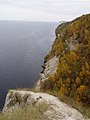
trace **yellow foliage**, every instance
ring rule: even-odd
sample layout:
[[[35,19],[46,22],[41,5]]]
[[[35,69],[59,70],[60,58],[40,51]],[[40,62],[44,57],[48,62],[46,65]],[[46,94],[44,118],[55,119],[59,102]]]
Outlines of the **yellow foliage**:
[[[90,67],[88,63],[86,62],[85,61],[85,66],[87,70],[89,70],[89,66]]]
[[[52,46],[52,49],[48,55],[47,55],[45,60],[47,61],[48,60],[54,56],[58,56],[59,58],[59,64],[58,62],[56,73],[52,75],[49,77],[49,81],[46,85],[48,89],[52,90],[53,89],[55,88],[59,93],[60,96],[66,95],[67,96],[75,98],[75,97],[80,101],[84,102],[88,101],[89,103],[89,99],[87,97],[88,95],[87,91],[89,91],[90,81],[90,14],[86,15],[84,15],[76,19],[71,22],[60,25],[56,30],[57,36]],[[72,43],[71,45],[74,45],[75,49],[71,50],[70,48],[70,43]],[[57,35],[59,34],[60,36]],[[46,87],[44,87],[45,88],[46,90]]]
[[[81,86],[77,89],[77,93],[82,94],[86,88],[86,86],[84,85],[79,85]]]
[[[79,77],[76,78],[76,83],[79,84],[81,83],[81,81]]]
[[[66,83],[70,84],[71,81],[70,78],[67,78],[66,81]]]

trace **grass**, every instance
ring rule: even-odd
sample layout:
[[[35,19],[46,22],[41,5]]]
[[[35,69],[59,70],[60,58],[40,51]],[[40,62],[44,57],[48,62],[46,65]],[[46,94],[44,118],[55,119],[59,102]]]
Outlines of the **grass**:
[[[16,88],[15,90],[27,91],[36,92],[34,93],[40,92],[40,90],[36,90],[35,88]]]
[[[21,108],[17,110],[13,111],[9,113],[3,113],[5,114],[0,113],[0,120],[48,120],[44,115],[43,113],[47,110],[49,106],[45,103],[42,103],[37,106],[28,105],[24,106],[21,110]]]

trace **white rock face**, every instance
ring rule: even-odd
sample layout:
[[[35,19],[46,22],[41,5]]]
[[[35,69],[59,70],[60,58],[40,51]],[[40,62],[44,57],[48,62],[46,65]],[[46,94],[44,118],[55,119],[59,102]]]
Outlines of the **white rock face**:
[[[42,82],[48,79],[48,76],[54,74],[56,72],[57,66],[59,59],[59,58],[55,56],[56,57],[51,58],[48,62],[45,63],[45,68],[43,72],[43,73],[40,74],[40,79],[37,81],[36,86],[36,90],[39,90]]]
[[[5,113],[5,112],[17,109],[23,105],[24,104],[34,104],[36,105],[44,101],[45,102],[50,106],[50,110],[49,108],[47,111],[43,114],[48,117],[49,120],[86,120],[81,113],[80,113],[76,110],[70,107],[66,104],[58,100],[58,98],[48,94],[42,93],[36,93],[29,91],[23,91],[15,90],[11,90],[7,95],[5,103],[3,110],[3,113]],[[88,120],[90,120],[89,118]]]

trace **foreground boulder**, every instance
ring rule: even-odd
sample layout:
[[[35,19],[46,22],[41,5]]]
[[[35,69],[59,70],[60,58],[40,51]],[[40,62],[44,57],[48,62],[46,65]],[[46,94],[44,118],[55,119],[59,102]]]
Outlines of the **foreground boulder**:
[[[70,107],[66,104],[58,100],[58,98],[48,94],[42,93],[36,93],[29,91],[12,90],[10,90],[7,95],[4,107],[2,113],[3,111],[3,114],[7,112],[11,112],[11,111],[19,108],[22,107],[27,104],[27,105],[31,104],[34,105],[38,105],[43,102],[45,102],[49,105],[47,106],[50,106],[44,114],[49,120],[86,120],[81,113],[80,113],[76,110]]]

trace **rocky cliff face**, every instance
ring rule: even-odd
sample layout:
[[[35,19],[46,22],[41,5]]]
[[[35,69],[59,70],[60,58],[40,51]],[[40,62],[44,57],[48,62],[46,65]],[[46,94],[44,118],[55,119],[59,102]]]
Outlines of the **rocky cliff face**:
[[[54,56],[54,57],[49,60],[49,61],[44,64],[42,72],[40,74],[40,79],[37,81],[36,86],[36,90],[40,90],[40,89],[42,82],[46,81],[47,79],[48,81],[48,77],[56,72],[57,66],[59,59],[59,57]]]
[[[46,92],[48,91],[52,91],[52,93],[57,93],[58,97],[65,97],[73,99],[77,102],[81,103],[85,105],[86,108],[87,106],[89,110],[90,108],[90,68],[90,21],[90,14],[86,14],[86,15],[81,16],[70,22],[60,24],[56,29],[55,34],[56,32],[56,37],[54,42],[53,43],[51,51],[48,54],[45,58],[45,62],[47,62],[47,63],[56,56],[59,58],[58,63],[56,66],[56,72],[49,76],[47,81],[46,82],[45,80],[41,86],[42,91]]]
[[[67,105],[68,105],[62,102],[60,100],[59,101],[58,98],[48,94],[45,94],[45,93],[35,93],[35,92],[31,92],[31,91],[19,91],[19,90],[12,90],[8,92],[7,97],[6,98],[5,104],[3,109],[3,113],[12,111],[11,111],[22,107],[22,106],[26,105],[26,104],[29,105],[29,104],[32,104],[32,105],[38,105],[39,103],[41,103],[41,102],[46,102],[48,104],[48,106],[50,106],[49,109],[46,112],[43,113],[45,117],[46,116],[48,118],[48,120],[87,120],[86,118],[84,118],[84,116],[81,113]],[[74,51],[74,53],[76,48],[75,46],[78,46],[78,43],[81,42],[79,38],[79,35],[78,35],[79,33],[76,34],[75,32],[76,32],[77,29],[79,31],[78,29],[80,28],[78,26],[80,25],[78,24],[77,27],[75,28],[76,25],[76,22],[75,25],[74,24],[73,22],[75,22],[73,21],[72,24],[70,25],[70,22],[67,23],[64,23],[59,26],[59,27],[57,27],[57,29],[56,29],[56,39],[52,47],[52,49],[51,51],[50,54],[47,55],[45,59],[45,61],[42,72],[40,73],[40,78],[36,84],[36,89],[37,91],[40,90],[41,86],[44,81],[48,80],[49,76],[53,75],[53,74],[57,73],[56,69],[57,70],[57,65],[58,65],[58,63],[63,66],[63,68],[66,67],[65,69],[66,77],[67,77],[67,74],[68,72],[66,72],[66,70],[68,69],[67,64],[63,64],[63,61],[62,64],[58,62],[60,62],[60,60],[64,60],[64,61],[67,60],[66,58],[65,55],[67,55],[68,54],[68,59],[71,58],[72,61],[75,57],[73,57],[73,59],[72,59],[72,56],[69,56],[74,54],[70,54],[70,52]],[[65,84],[67,85],[67,83],[64,83],[64,85],[62,84],[60,85],[60,88],[61,88],[61,85],[63,85],[62,87],[64,86],[64,88],[67,88],[67,86],[65,87]],[[57,84],[57,80],[56,79],[54,80],[56,83],[53,83],[53,86]],[[60,83],[63,83],[63,81],[65,82],[65,80],[62,81],[62,82],[60,81]],[[71,30],[71,26],[74,26]],[[72,88],[73,89],[74,87],[72,87],[70,86],[70,88]],[[67,33],[68,32],[68,36],[66,35]],[[66,93],[68,90],[65,90]],[[71,32],[68,32],[70,30]],[[80,43],[80,45],[83,45]],[[70,64],[71,65],[71,62],[73,62],[71,61]],[[58,66],[58,69],[59,69],[59,66]],[[73,85],[70,83],[70,85]],[[67,26],[69,27],[67,28]],[[73,29],[75,29],[74,31]],[[81,33],[83,32],[81,31]],[[72,71],[70,71],[72,73]],[[62,92],[61,90],[60,92]],[[69,93],[71,92],[69,91]],[[90,120],[89,118],[88,120]],[[88,32],[88,31],[85,31]],[[65,59],[62,59],[65,58]],[[71,68],[72,68],[72,65]],[[72,82],[72,81],[69,81]],[[64,71],[63,69],[62,69]]]
[[[13,112],[11,111],[15,110],[19,108],[22,108],[25,104],[29,105],[31,104],[36,106],[43,102],[46,102],[49,107],[49,109],[47,109],[47,111],[43,113],[44,115],[45,116],[46,116],[48,120],[86,120],[81,113],[80,113],[76,110],[70,107],[66,104],[58,100],[58,98],[48,94],[42,93],[36,93],[29,91],[24,91],[14,90],[10,90],[7,95],[5,103],[3,110],[3,113],[8,112]]]

